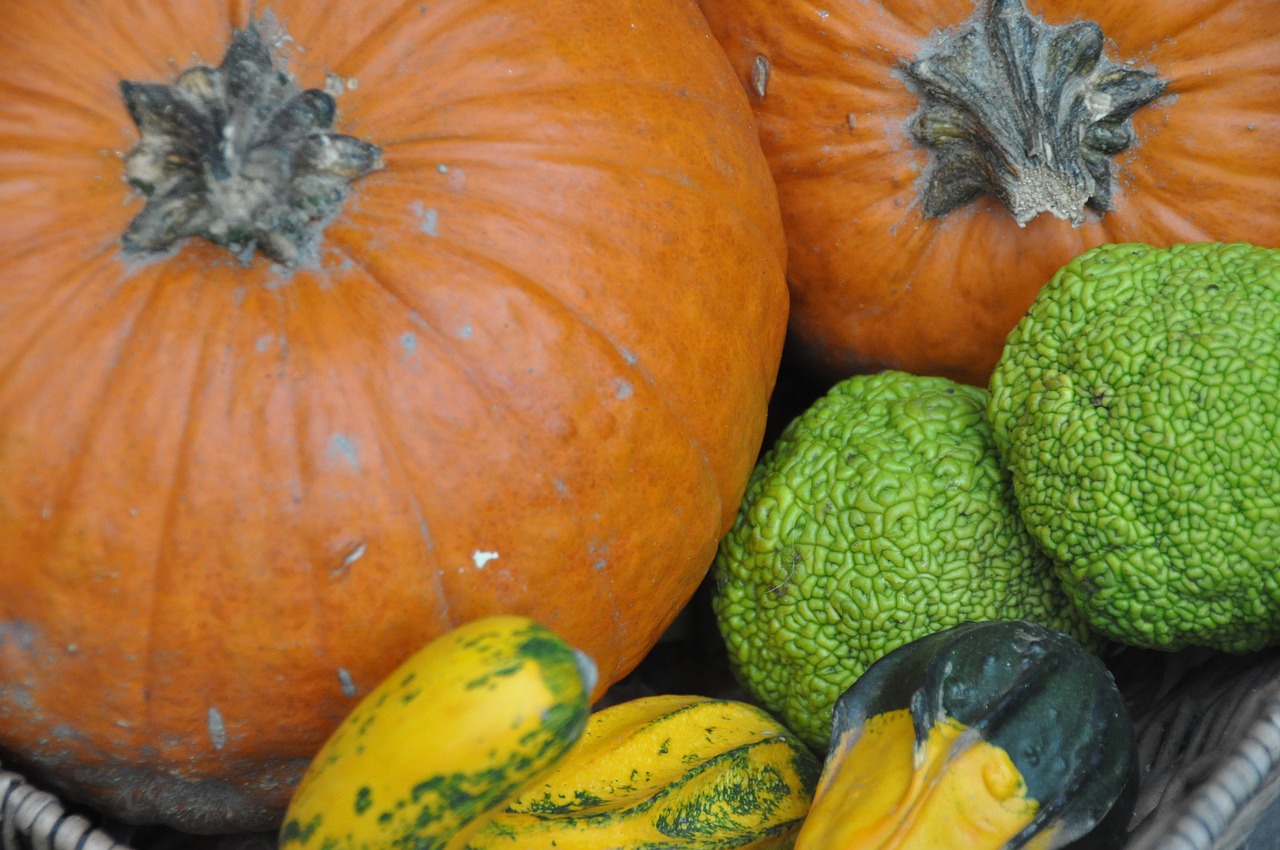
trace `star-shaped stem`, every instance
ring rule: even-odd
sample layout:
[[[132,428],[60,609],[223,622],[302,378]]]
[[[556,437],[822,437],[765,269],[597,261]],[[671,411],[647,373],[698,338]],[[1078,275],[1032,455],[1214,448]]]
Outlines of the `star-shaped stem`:
[[[1022,0],[991,0],[969,21],[903,68],[904,76],[922,101],[911,127],[914,138],[934,156],[922,200],[926,216],[942,216],[983,192],[999,199],[1021,225],[1045,211],[1076,224],[1082,223],[1086,206],[1103,213],[1112,206],[1112,157],[1133,143],[1132,114],[1164,92],[1165,84],[1147,70],[1111,62],[1104,54],[1104,36],[1097,24],[1086,21],[1052,27],[1028,12]]]
[[[339,212],[353,180],[381,167],[381,150],[373,144],[332,131],[337,106],[332,96],[318,89],[302,90],[288,73],[276,67],[274,54],[253,24],[236,32],[219,67],[195,66],[183,72],[173,84],[121,81],[123,98],[142,138],[125,158],[125,179],[147,196],[147,203],[122,236],[126,252],[158,252],[187,237],[200,236],[229,248],[246,263],[256,249],[277,262],[292,266],[317,263],[321,231]]]

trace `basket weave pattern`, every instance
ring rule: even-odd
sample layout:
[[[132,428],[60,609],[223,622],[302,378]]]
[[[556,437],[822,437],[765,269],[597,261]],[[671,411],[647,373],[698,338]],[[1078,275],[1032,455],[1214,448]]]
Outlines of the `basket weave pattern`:
[[[1138,753],[1142,777],[1127,850],[1234,850],[1245,843],[1259,820],[1280,797],[1280,653],[1272,652],[1230,659],[1210,654],[1173,656],[1147,700],[1149,708],[1133,717],[1139,734]],[[1180,660],[1194,658],[1191,669],[1180,669]]]
[[[54,795],[40,790],[27,783],[20,774],[0,770],[0,849],[5,850],[124,850],[131,849],[118,843],[102,830],[95,828],[91,821],[79,815],[68,813]]]

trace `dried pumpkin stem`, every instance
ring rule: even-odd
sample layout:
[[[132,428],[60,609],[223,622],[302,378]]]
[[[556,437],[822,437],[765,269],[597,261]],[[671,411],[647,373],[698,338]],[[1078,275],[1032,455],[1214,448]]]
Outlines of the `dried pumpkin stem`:
[[[1149,71],[1109,61],[1103,53],[1104,36],[1097,24],[1087,21],[1052,27],[1028,12],[1022,0],[991,0],[970,20],[903,67],[905,78],[922,101],[911,125],[914,138],[932,152],[933,161],[922,198],[925,215],[940,216],[985,192],[1000,200],[1021,226],[1044,211],[1076,224],[1083,222],[1086,207],[1105,213],[1113,198],[1112,157],[1133,143],[1132,113],[1162,94],[1165,84]]]
[[[333,97],[318,89],[302,90],[288,73],[276,66],[275,56],[255,25],[236,31],[219,67],[195,66],[183,72],[173,84],[120,82],[123,98],[142,138],[125,158],[125,179],[148,196],[146,204],[121,239],[127,252],[162,251],[181,239],[198,235],[225,246],[247,263],[256,248],[276,262],[292,266],[317,263],[321,232],[341,208],[353,180],[381,166],[381,150],[373,144],[331,131],[337,108]]]

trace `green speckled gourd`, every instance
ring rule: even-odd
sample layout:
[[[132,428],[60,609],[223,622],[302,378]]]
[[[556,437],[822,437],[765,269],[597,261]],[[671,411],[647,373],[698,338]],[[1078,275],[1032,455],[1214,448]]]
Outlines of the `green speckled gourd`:
[[[470,621],[437,638],[408,659],[357,705],[316,755],[291,799],[280,834],[280,850],[369,850],[397,847],[431,850],[457,847],[481,822],[481,817],[512,795],[519,787],[555,762],[583,732],[590,711],[589,696],[595,681],[595,665],[551,630],[522,616],[493,616]]]
[[[743,702],[694,696],[660,695],[618,704],[593,714],[581,739],[547,772],[533,781],[482,825],[460,849],[471,850],[767,850],[790,848],[810,806],[820,764],[806,745],[763,710]]]
[[[1193,243],[1162,249],[1140,244],[1109,244],[1082,254],[1053,275],[1009,337],[992,378],[990,413],[997,447],[1012,473],[1014,489],[1029,531],[1054,562],[1066,592],[1095,629],[1121,642],[1170,650],[1193,644],[1231,652],[1253,651],[1280,641],[1280,322],[1280,251],[1246,244]]]
[[[943,378],[889,371],[845,379],[791,423],[754,470],[735,525],[722,542],[715,564],[714,609],[735,673],[762,704],[815,747],[827,746],[833,703],[873,661],[900,645],[965,620],[1031,619],[1099,646],[1061,590],[1047,558],[1039,552],[1018,515],[1009,475],[999,462],[986,416],[987,391]]]

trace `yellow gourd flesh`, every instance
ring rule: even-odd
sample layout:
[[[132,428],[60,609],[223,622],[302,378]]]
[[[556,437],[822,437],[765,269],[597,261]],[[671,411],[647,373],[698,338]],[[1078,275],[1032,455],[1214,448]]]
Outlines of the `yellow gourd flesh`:
[[[857,741],[837,741],[815,798],[836,807],[837,814],[809,824],[801,831],[795,850],[906,850],[910,848],[1001,848],[1033,821],[1039,804],[1026,796],[1027,786],[1006,751],[966,732],[965,726],[948,717],[931,728],[922,748],[917,748],[912,715],[908,709],[899,709],[869,719],[863,729],[847,730],[844,734]],[[1049,846],[1050,834],[1037,835],[1026,847]]]

